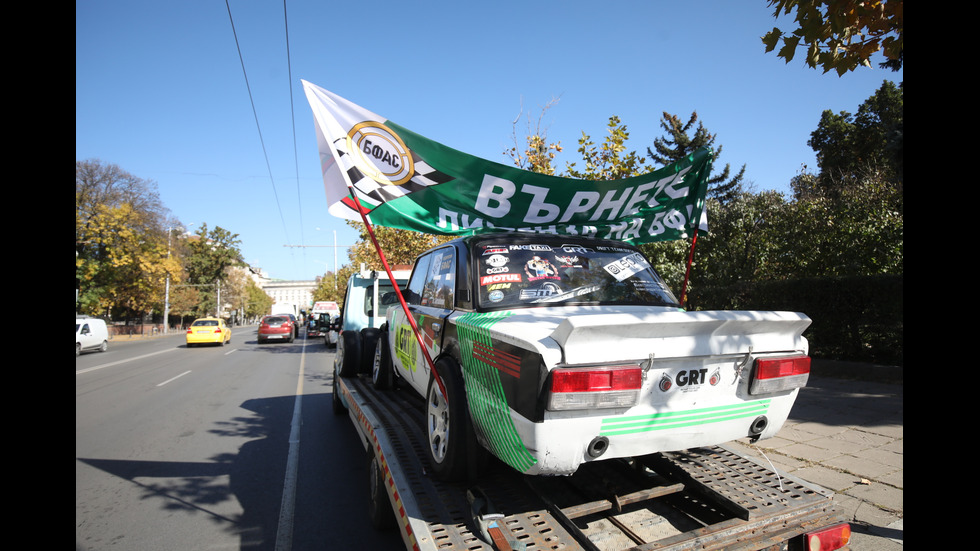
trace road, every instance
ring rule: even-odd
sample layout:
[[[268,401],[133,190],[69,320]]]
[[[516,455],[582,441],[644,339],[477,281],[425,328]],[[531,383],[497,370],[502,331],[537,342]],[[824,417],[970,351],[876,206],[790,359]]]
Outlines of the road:
[[[313,550],[320,549],[403,549],[398,533],[379,533],[372,528],[367,517],[366,466],[353,426],[346,417],[334,417],[330,403],[331,370],[334,353],[317,340],[257,345],[255,328],[235,328],[230,345],[186,348],[182,334],[135,342],[113,342],[107,352],[84,354],[76,359],[76,551],[113,549],[149,551],[183,549]]]

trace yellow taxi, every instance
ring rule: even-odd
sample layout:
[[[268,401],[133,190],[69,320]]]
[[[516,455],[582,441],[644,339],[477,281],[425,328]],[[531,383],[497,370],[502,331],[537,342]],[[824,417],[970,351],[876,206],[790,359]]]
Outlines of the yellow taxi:
[[[188,329],[186,333],[186,342],[188,348],[199,344],[216,344],[223,345],[231,341],[231,329],[222,318],[206,317],[195,320]]]

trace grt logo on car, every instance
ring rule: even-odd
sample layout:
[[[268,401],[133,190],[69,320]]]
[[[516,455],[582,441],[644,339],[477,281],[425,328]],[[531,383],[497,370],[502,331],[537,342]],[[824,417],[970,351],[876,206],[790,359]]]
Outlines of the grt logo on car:
[[[414,165],[409,150],[399,136],[382,124],[374,121],[365,121],[354,126],[348,134],[348,148],[357,167],[367,176],[383,185],[401,185],[408,181],[414,173]]]
[[[707,368],[684,370],[679,372],[672,378],[664,372],[658,384],[658,388],[664,392],[669,390],[676,384],[682,391],[690,391],[697,390],[697,387],[705,383],[709,383],[713,386],[717,385],[720,380],[720,372],[716,369],[709,378]]]

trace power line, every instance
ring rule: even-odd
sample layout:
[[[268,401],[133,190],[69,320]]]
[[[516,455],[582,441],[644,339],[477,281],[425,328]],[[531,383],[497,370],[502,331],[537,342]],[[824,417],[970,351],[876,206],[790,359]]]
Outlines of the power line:
[[[259,137],[261,148],[263,152],[269,176],[284,232],[288,240],[288,231],[282,211],[268,157],[267,151],[262,134],[246,70],[229,2],[225,0],[231,26],[242,69],[249,98]]]

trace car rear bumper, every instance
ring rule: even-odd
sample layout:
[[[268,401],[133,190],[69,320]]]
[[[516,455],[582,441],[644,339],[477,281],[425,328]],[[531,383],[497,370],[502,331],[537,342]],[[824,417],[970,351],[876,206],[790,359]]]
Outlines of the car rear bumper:
[[[187,344],[222,343],[225,339],[224,334],[216,334],[212,333],[193,334],[186,334],[186,340]]]

